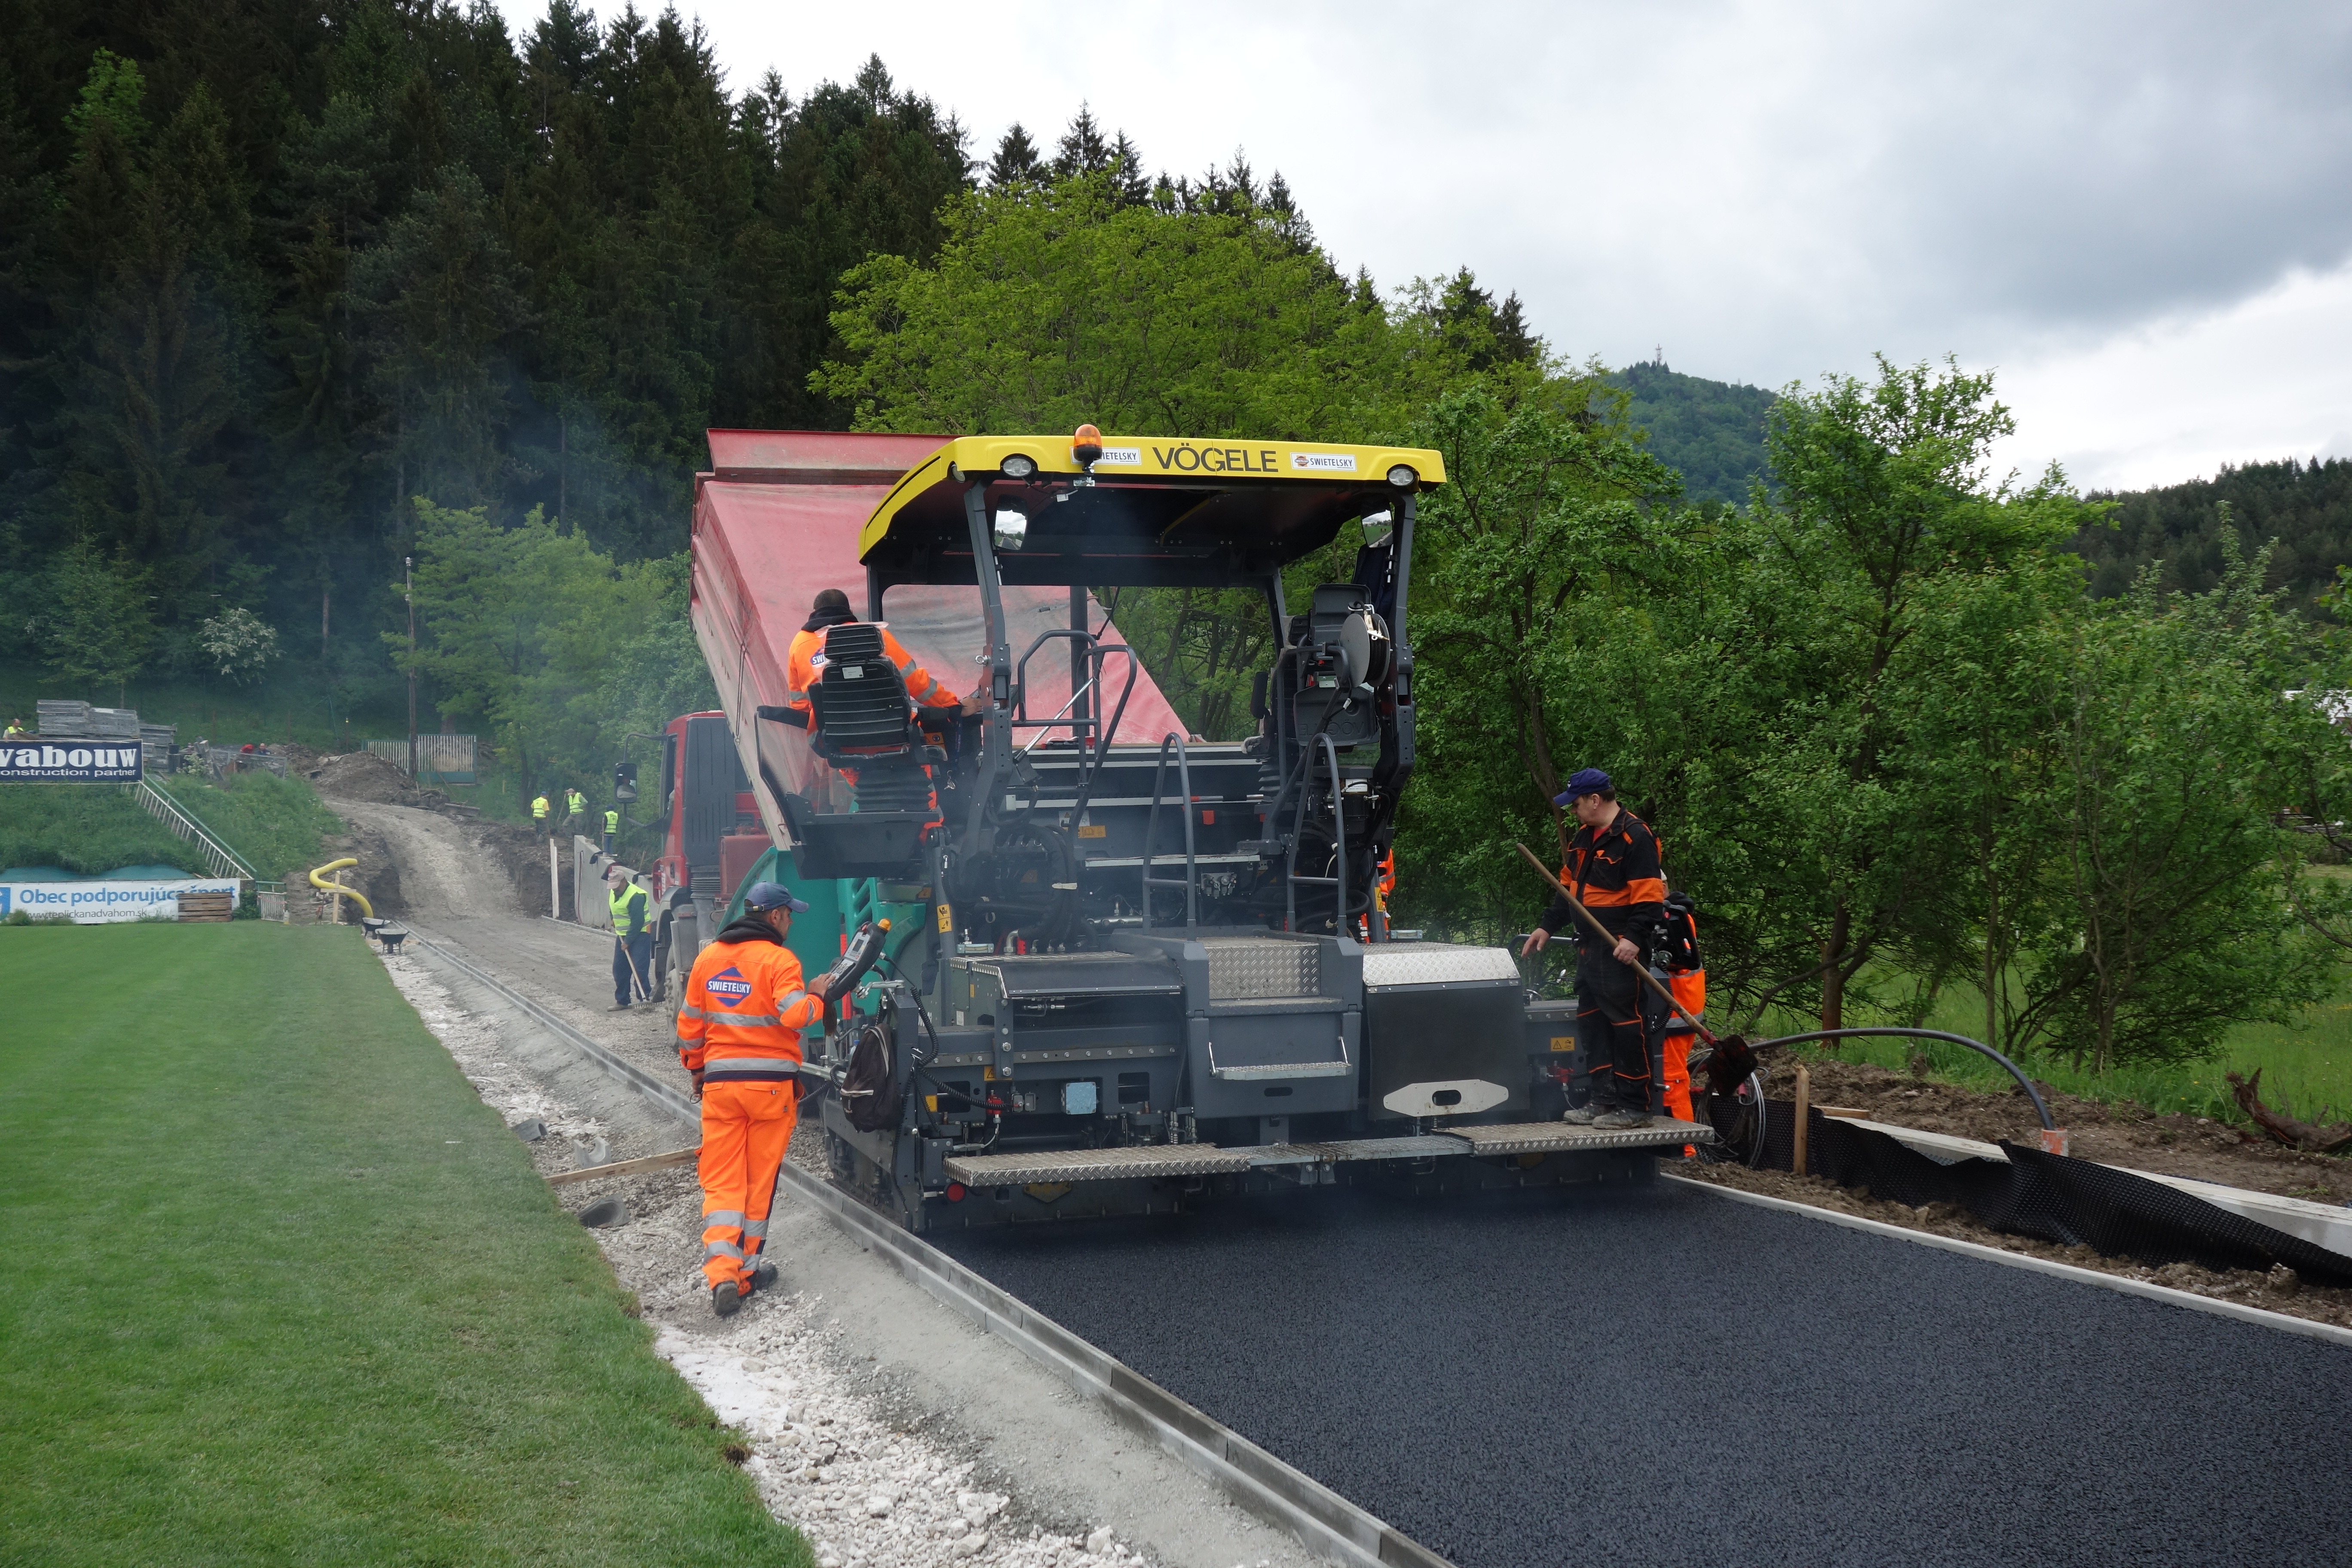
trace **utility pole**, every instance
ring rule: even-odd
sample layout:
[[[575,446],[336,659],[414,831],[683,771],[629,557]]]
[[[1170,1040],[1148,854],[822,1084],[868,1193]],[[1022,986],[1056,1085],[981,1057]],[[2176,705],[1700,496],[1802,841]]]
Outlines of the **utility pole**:
[[[416,710],[417,679],[415,664],[416,633],[413,590],[413,556],[404,556],[404,592],[408,611],[408,638],[409,664],[407,675],[408,722],[408,770],[413,784],[416,782],[418,773]]]

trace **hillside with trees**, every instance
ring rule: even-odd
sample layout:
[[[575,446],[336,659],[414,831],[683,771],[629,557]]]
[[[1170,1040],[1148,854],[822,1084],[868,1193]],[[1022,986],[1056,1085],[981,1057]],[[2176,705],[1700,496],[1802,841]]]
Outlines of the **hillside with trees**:
[[[1714,381],[1674,372],[1662,362],[1642,362],[1609,374],[1608,383],[1627,395],[1626,422],[1646,433],[1649,453],[1680,475],[1687,499],[1746,504],[1752,483],[1767,478],[1766,424],[1776,394],[1756,387]]]
[[[2090,500],[2111,503],[2104,519],[2081,530],[2070,546],[2089,566],[2089,592],[2104,599],[2122,595],[2151,566],[2166,588],[2189,592],[2210,591],[2227,573],[2230,549],[2248,557],[2276,542],[2268,557],[2266,585],[2284,591],[2294,603],[2309,608],[2336,583],[2339,571],[2352,563],[2352,460],[2289,459],[2222,467],[2216,477],[2134,492],[2092,492]]]

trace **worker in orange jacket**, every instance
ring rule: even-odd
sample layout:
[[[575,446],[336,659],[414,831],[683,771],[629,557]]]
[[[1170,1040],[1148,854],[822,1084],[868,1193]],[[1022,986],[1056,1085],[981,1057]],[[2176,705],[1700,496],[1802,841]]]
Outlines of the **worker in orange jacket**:
[[[695,961],[676,1026],[679,1052],[702,1107],[698,1177],[703,1192],[704,1273],[718,1316],[731,1317],[754,1289],[773,1285],[775,1266],[761,1257],[777,1178],[796,1122],[797,1077],[802,1056],[800,1032],[820,1017],[822,1003],[804,989],[801,963],[784,943],[793,915],[810,907],[775,882],[760,882],[744,894],[745,914],[725,927]]]
[[[825,661],[824,637],[833,626],[855,622],[846,595],[840,589],[824,589],[815,595],[811,616],[793,637],[788,650],[786,677],[788,689],[784,705],[800,710],[804,718],[814,720],[807,690],[819,678]],[[904,680],[908,696],[919,706],[961,709],[965,713],[978,712],[981,705],[978,692],[961,699],[926,670],[884,626],[879,628],[883,651]]]
[[[1694,1019],[1704,1019],[1707,980],[1696,941],[1695,902],[1687,893],[1675,889],[1664,900],[1665,923],[1661,947],[1666,957],[1667,985],[1676,1003]],[[1696,1121],[1687,1057],[1695,1034],[1677,1018],[1668,1025],[1663,1042],[1664,1097],[1669,1115],[1685,1121]]]

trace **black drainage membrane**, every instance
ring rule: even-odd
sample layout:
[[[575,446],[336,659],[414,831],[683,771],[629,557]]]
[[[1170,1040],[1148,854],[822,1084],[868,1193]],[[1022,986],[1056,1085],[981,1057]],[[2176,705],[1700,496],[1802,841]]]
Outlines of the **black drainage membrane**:
[[[1942,1163],[1886,1134],[1812,1110],[1809,1113],[1809,1173],[1914,1208],[1938,1202],[1957,1205],[1995,1230],[2071,1246],[2086,1244],[2105,1257],[2126,1257],[2155,1267],[2181,1261],[2216,1270],[2246,1269],[2262,1272],[2284,1263],[2308,1282],[2352,1286],[2352,1259],[2149,1179],[2098,1163],[2002,1142],[2008,1163],[1973,1157]],[[1769,1101],[1764,1167],[1793,1170],[1793,1103]]]

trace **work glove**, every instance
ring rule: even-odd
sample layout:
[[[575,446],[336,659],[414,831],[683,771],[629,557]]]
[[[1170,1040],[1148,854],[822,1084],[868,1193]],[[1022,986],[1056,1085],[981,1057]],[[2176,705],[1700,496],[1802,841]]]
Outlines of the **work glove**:
[[[704,1090],[704,1069],[690,1069],[693,1095],[698,1100],[702,1098]]]

